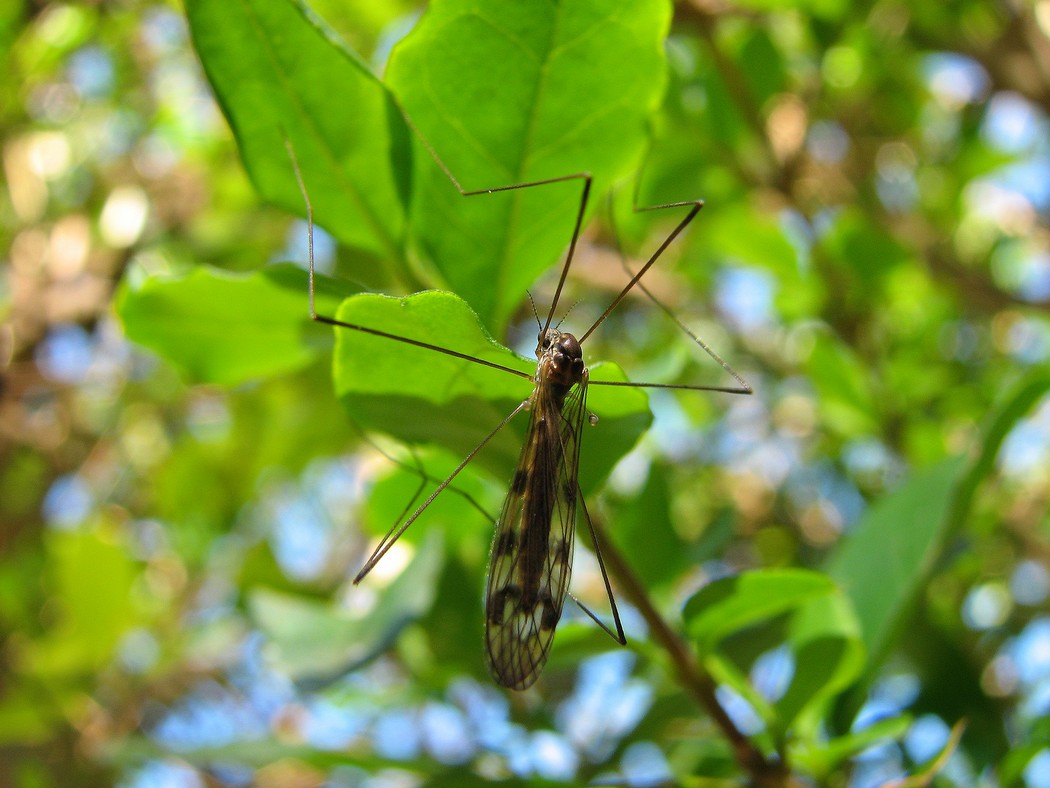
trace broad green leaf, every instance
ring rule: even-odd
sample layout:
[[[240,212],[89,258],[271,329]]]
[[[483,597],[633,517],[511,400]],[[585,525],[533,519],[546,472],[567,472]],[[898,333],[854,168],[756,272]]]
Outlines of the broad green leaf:
[[[752,571],[714,581],[703,588],[688,600],[683,611],[686,631],[703,652],[711,651],[718,642],[734,633],[799,608],[815,598],[836,592],[835,584],[828,578],[813,571],[795,569]]]
[[[827,571],[844,589],[852,601],[860,621],[862,636],[873,668],[879,664],[906,620],[909,609],[921,584],[940,550],[945,529],[949,526],[946,520],[963,463],[963,457],[953,457],[933,467],[919,472],[897,490],[872,505],[856,525],[829,562]]]
[[[255,620],[272,643],[275,662],[295,679],[325,683],[372,658],[390,645],[404,624],[425,614],[432,604],[443,556],[440,536],[436,530],[431,532],[412,560],[392,583],[379,593],[377,604],[364,616],[356,617],[329,604],[301,596],[260,588],[251,593],[249,604]]]
[[[864,657],[857,620],[843,594],[829,578],[811,571],[793,569],[753,571],[716,581],[703,588],[687,602],[684,613],[687,633],[698,645],[706,666],[718,682],[728,684],[746,699],[772,730],[783,736],[800,717],[808,735],[816,731],[826,703],[853,682],[863,669]],[[754,690],[747,674],[748,659],[721,644],[732,636],[786,619],[785,641],[791,649],[795,663],[795,670],[786,693],[772,705]],[[753,651],[765,650],[761,637],[755,634],[759,638]]]
[[[443,446],[459,457],[467,457],[531,392],[535,364],[498,345],[485,331],[467,303],[449,293],[431,291],[400,298],[363,294],[345,300],[337,315],[341,321],[432,344],[521,372],[520,376],[431,350],[349,329],[338,329],[334,373],[336,392],[356,422],[411,443],[430,443]],[[606,477],[616,461],[632,447],[651,419],[645,395],[640,390],[590,385],[587,407],[600,418],[596,426],[583,425],[580,482],[585,492],[591,491]],[[507,427],[498,432],[479,455],[476,461],[509,482],[520,451],[529,413],[523,412]],[[622,372],[613,365],[591,365],[591,380],[623,380]]]
[[[951,534],[960,531],[968,520],[975,489],[991,471],[1003,440],[1010,430],[1050,388],[1050,378],[1040,369],[1023,379],[1003,397],[1002,403],[989,419],[982,438],[980,454],[967,465],[965,456],[953,457],[919,473],[900,488],[871,507],[829,563],[828,572],[842,583],[857,611],[869,657],[869,672],[880,666],[908,621],[914,600]],[[851,699],[854,707],[863,701],[859,695]]]
[[[293,212],[302,213],[304,208],[284,139],[292,142],[319,223],[348,244],[382,255],[388,265],[403,264],[406,207],[410,196],[411,154],[408,129],[391,95],[370,70],[300,3],[293,0],[187,0],[186,7],[195,46],[237,141],[241,155],[257,189],[266,198]]]
[[[830,773],[843,762],[881,742],[902,739],[913,721],[909,714],[876,721],[861,730],[827,741],[800,740],[794,743],[791,749],[791,760],[810,774],[820,778]]]
[[[787,641],[794,655],[795,667],[791,682],[786,692],[776,703],[777,723],[785,733],[790,728],[794,736],[816,736],[823,718],[826,705],[838,694],[851,685],[864,672],[865,654],[857,618],[845,594],[838,592],[813,599],[799,609],[789,624]]]
[[[190,381],[233,385],[302,368],[331,347],[331,328],[311,321],[308,313],[306,272],[290,263],[268,267],[252,274],[239,274],[202,266],[180,276],[150,276],[136,283],[127,277],[117,299],[117,310],[129,339],[150,348],[174,364]],[[332,314],[341,299],[353,291],[351,287],[324,277],[317,277],[317,311]]]
[[[665,82],[663,42],[670,21],[670,4],[662,0],[628,0],[611,4],[597,0],[567,0],[557,3],[506,4],[497,0],[441,0],[432,4],[414,29],[392,52],[387,80],[415,125],[465,190],[478,190],[590,171],[596,180],[591,203],[613,181],[636,170],[646,138],[646,119],[658,106]],[[412,227],[418,242],[432,259],[448,287],[469,301],[489,328],[500,330],[531,284],[567,248],[583,185],[578,181],[463,199],[423,151],[416,155],[422,168],[412,206]]]

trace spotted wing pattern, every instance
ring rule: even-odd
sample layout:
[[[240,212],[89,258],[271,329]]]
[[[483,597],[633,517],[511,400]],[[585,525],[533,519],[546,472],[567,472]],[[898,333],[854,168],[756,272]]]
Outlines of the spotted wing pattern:
[[[560,403],[550,387],[540,383],[534,393],[528,430],[513,480],[498,520],[492,545],[486,595],[486,656],[491,675],[500,685],[521,691],[535,682],[548,656],[556,625],[560,619],[571,570],[577,493],[577,477],[581,428],[586,407],[587,372]]]

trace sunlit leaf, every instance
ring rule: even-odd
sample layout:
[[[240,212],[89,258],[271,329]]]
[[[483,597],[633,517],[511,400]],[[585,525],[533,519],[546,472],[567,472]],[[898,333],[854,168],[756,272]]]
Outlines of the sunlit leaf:
[[[407,206],[410,194],[411,152],[408,130],[389,92],[354,53],[341,43],[308,9],[296,0],[245,0],[233,4],[218,0],[188,0],[186,8],[196,49],[238,142],[240,153],[257,189],[264,197],[298,214],[304,209],[284,140],[292,142],[319,222],[345,242],[382,254],[388,264],[396,265],[402,260]]]
[[[909,715],[901,715],[875,721],[858,731],[827,741],[816,742],[811,740],[800,741],[792,749],[793,761],[810,773],[818,777],[830,773],[843,762],[881,742],[901,739],[909,729],[913,721]]]
[[[668,29],[670,5],[662,0],[632,0],[611,4],[587,0],[516,7],[494,0],[437,1],[392,53],[387,79],[415,125],[467,191],[588,172],[596,178],[595,197],[614,180],[629,174],[638,166],[646,135],[646,119],[657,107],[664,85],[663,39]],[[579,182],[462,199],[445,175],[416,152],[422,169],[412,207],[412,229],[450,288],[470,302],[487,326],[499,331],[534,279],[557,259],[568,244],[582,191]]]
[[[849,599],[842,592],[816,598],[800,608],[789,624],[787,641],[794,656],[795,670],[785,694],[776,702],[777,722],[783,731],[792,730],[799,737],[812,736],[817,733],[827,705],[861,675],[866,665],[866,656],[856,614]]]
[[[136,283],[127,279],[116,303],[127,337],[155,351],[177,366],[190,381],[232,385],[299,369],[331,349],[331,330],[326,326],[314,323],[309,318],[306,294],[306,272],[289,264],[272,266],[250,274],[236,274],[200,265],[184,275],[146,277]],[[350,286],[325,277],[317,277],[317,303],[319,312],[333,311],[341,298],[354,291]]]
[[[783,733],[801,716],[800,735],[814,732],[827,703],[857,678],[865,664],[857,621],[848,601],[830,579],[818,573],[800,570],[763,570],[749,572],[715,581],[704,587],[687,602],[684,612],[686,628],[714,676],[740,693],[774,730]],[[769,703],[752,687],[747,672],[751,665],[740,664],[734,653],[740,649],[726,649],[720,644],[734,636],[753,631],[758,647],[747,651],[760,652],[764,650],[764,637],[756,630],[785,618],[786,644],[791,648],[795,669],[785,694],[775,703]]]
[[[704,651],[713,648],[718,642],[733,633],[798,608],[815,598],[833,593],[837,587],[829,578],[811,571],[790,569],[746,572],[712,582],[691,597],[686,604],[683,613],[687,632]]]
[[[432,344],[522,372],[524,377],[424,348],[350,329],[338,329],[334,377],[337,393],[356,422],[406,441],[438,444],[465,458],[532,392],[533,384],[526,378],[535,371],[535,364],[498,345],[489,337],[468,305],[452,294],[433,291],[402,298],[362,295],[346,300],[337,314],[341,321]],[[583,425],[580,483],[587,492],[607,476],[615,462],[632,447],[651,419],[644,394],[635,389],[590,386],[587,407],[598,416],[597,426]],[[524,412],[491,439],[476,461],[509,482],[520,450],[528,414]],[[623,374],[612,365],[592,365],[592,380],[623,380]]]
[[[893,493],[874,504],[854,527],[849,536],[829,562],[827,571],[844,589],[852,601],[860,621],[862,635],[867,651],[877,664],[905,623],[908,609],[921,582],[941,545],[941,537],[963,461],[961,457],[953,457],[936,466],[917,473]]]

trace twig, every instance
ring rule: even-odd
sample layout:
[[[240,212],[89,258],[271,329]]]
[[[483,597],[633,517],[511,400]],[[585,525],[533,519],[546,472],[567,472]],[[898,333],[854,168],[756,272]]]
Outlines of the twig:
[[[686,642],[675,632],[654,605],[645,587],[614,544],[604,536],[604,529],[598,515],[593,510],[590,514],[592,524],[602,539],[601,548],[606,565],[612,576],[616,578],[618,588],[639,611],[648,625],[652,638],[669,654],[681,684],[718,726],[732,747],[737,761],[751,776],[751,785],[763,788],[783,788],[788,785],[789,771],[787,763],[782,759],[770,760],[737,727],[717,699],[715,682],[698,663]]]

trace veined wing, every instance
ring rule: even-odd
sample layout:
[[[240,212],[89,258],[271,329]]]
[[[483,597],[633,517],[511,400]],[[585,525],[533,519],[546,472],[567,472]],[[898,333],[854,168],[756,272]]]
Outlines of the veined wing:
[[[560,403],[549,385],[539,384],[534,395],[528,430],[513,480],[498,520],[492,545],[486,595],[486,660],[493,678],[503,686],[520,691],[534,683],[546,661],[557,623],[560,619],[571,570],[577,497],[577,479],[581,429],[586,406],[587,372]]]

